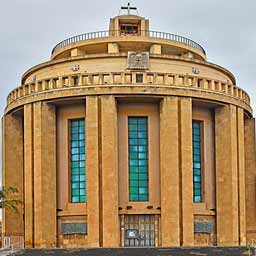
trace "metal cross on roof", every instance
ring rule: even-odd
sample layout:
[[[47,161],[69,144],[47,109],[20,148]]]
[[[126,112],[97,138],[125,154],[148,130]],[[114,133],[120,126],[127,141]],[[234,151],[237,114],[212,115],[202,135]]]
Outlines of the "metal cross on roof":
[[[131,13],[131,10],[137,10],[137,8],[135,7],[130,6],[130,3],[128,3],[126,8],[126,6],[121,7],[121,10],[127,10],[128,11],[128,15],[132,14]]]

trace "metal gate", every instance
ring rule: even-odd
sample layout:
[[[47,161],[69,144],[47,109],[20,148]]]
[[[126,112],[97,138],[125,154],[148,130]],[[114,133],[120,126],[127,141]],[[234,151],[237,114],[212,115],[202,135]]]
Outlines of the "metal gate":
[[[156,219],[155,215],[124,215],[124,246],[127,247],[152,247],[156,246],[156,236],[158,228],[158,219]]]

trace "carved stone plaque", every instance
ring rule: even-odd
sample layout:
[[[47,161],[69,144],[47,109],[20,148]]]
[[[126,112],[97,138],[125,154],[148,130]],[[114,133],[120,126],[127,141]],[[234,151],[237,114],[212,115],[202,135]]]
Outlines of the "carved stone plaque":
[[[213,233],[214,229],[214,223],[212,222],[195,222],[194,225],[194,232],[197,233]]]
[[[133,69],[144,70],[149,69],[149,53],[147,52],[128,52],[128,69]]]
[[[69,234],[85,234],[86,236],[87,232],[87,223],[81,222],[83,223],[62,223],[62,234],[66,235]]]

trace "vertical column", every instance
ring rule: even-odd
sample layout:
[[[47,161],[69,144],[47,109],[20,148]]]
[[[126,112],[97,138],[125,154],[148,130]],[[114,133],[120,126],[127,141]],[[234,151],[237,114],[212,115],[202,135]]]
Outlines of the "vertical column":
[[[100,176],[99,169],[99,111],[98,96],[87,96],[86,99],[86,149],[87,181],[87,202],[88,224],[88,245],[91,247],[96,247],[100,246],[100,210],[99,203],[100,199],[99,174]]]
[[[3,142],[2,153],[3,183],[4,188],[12,187],[17,189],[18,193],[14,195],[11,195],[11,198],[23,201],[23,129],[22,116],[17,115],[13,114],[8,114],[3,117],[2,130],[2,136]],[[23,219],[23,206],[18,204],[18,212],[14,212],[13,210],[3,209],[3,236],[24,236]]]
[[[181,183],[181,187],[182,191],[181,196],[182,218],[181,216],[182,226],[182,246],[193,246],[194,242],[194,229],[193,206],[193,174],[192,167],[193,169],[192,160],[192,100],[189,98],[181,98],[180,101],[180,163]]]
[[[246,188],[245,186],[246,192],[246,221],[247,241],[249,242],[253,239],[255,242],[256,236],[256,199],[255,201],[256,195],[256,153],[255,120],[254,118],[246,118],[245,121],[245,171],[246,177],[245,175]]]
[[[162,246],[180,246],[180,194],[179,155],[179,130],[178,101],[177,97],[165,97],[162,102],[160,116],[160,160],[161,182],[161,212]]]
[[[25,204],[25,248],[33,248],[34,240],[33,242],[34,230],[34,219],[33,221],[34,216],[33,212],[34,208],[33,201],[34,200],[33,187],[33,108],[32,104],[28,104],[24,106],[24,178],[25,188],[24,186]]]
[[[55,107],[47,104],[47,103],[38,102],[34,104],[34,159],[37,159],[34,163],[34,228],[35,230],[34,247],[56,247],[56,124]]]
[[[119,228],[118,205],[118,186],[117,153],[117,111],[115,99],[113,96],[101,96],[101,108],[102,150],[102,208],[103,224],[102,228],[103,234],[103,247],[114,247],[119,246]]]
[[[244,111],[242,108],[238,108],[237,111],[237,119],[238,151],[238,157],[237,155],[238,163],[238,179],[239,189],[238,194],[239,192],[239,199],[238,197],[239,203],[239,239],[240,245],[246,245],[246,210],[245,183],[245,146],[244,141],[245,143],[244,134]]]
[[[220,107],[215,110],[215,128],[216,150],[216,195],[217,217],[217,242],[219,246],[226,245],[239,245],[238,208],[238,173],[237,148],[238,150],[237,141],[237,120],[236,107],[232,105],[228,105],[226,106]]]

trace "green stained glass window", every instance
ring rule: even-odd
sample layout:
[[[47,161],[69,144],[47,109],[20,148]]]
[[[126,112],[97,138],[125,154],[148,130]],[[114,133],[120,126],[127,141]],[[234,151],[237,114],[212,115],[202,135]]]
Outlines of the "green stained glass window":
[[[86,153],[85,146],[85,119],[77,119],[73,120],[70,120],[70,157],[71,179],[71,203],[81,203],[86,202],[86,174],[85,151]]]
[[[201,137],[202,133],[201,128],[202,126],[200,121],[196,121],[194,119],[192,124],[193,150],[193,198],[195,203],[203,202],[202,201],[202,180],[201,173],[202,175],[201,164]]]
[[[128,135],[129,157],[129,201],[148,201],[148,117],[128,117]]]

